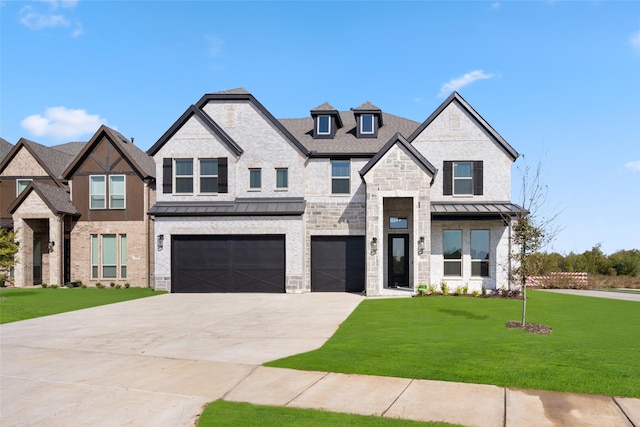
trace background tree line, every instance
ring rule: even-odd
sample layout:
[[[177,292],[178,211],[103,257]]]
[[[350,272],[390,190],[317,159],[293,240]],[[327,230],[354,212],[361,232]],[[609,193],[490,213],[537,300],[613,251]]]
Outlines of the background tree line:
[[[571,252],[565,255],[555,252],[549,253],[543,252],[539,252],[529,255],[534,258],[532,264],[538,267],[537,275],[546,275],[552,272],[586,272],[592,274],[598,274],[610,276],[623,276],[640,277],[640,250],[635,249],[629,250],[621,250],[606,256],[602,251],[599,243],[590,249],[580,254]]]

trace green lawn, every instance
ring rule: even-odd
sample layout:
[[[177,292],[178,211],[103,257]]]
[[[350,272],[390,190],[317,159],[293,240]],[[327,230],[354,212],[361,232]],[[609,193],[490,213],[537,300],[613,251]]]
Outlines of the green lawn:
[[[266,366],[311,370],[490,384],[502,386],[636,397],[640,397],[640,365],[637,358],[640,353],[640,304],[636,302],[529,291],[527,321],[546,324],[554,329],[550,335],[537,335],[505,327],[505,322],[520,319],[522,300],[443,297],[367,300],[362,302],[328,342],[318,350],[267,363]]]
[[[164,293],[155,291],[149,288],[126,288],[117,289],[107,288],[103,289],[89,288],[26,288],[0,288],[0,323],[6,323],[38,317],[102,305],[156,295]]]
[[[203,412],[198,423],[198,427],[217,426],[225,426],[300,427],[351,426],[393,427],[408,426],[450,427],[455,425],[445,423],[425,422],[419,422],[380,417],[355,415],[305,409],[256,405],[245,403],[238,403],[219,400],[208,405]]]

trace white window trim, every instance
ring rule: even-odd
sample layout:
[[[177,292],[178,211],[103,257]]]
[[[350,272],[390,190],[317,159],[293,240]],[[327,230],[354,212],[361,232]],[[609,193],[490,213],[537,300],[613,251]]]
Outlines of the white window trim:
[[[375,134],[375,118],[373,114],[362,114],[360,117],[360,133],[368,135]],[[365,131],[363,127],[364,121],[364,117],[371,117],[371,131]]]
[[[473,180],[474,176],[473,167],[473,161],[454,161],[452,164],[452,195],[459,197],[470,197],[474,195],[474,184]],[[457,164],[461,164],[463,163],[467,163],[471,165],[471,177],[456,177],[455,172]],[[471,188],[469,193],[456,193],[456,180],[467,180],[471,182]]]
[[[289,173],[289,168],[287,167],[276,167],[275,169],[276,173],[276,177],[275,190],[278,191],[287,191],[289,187],[288,182],[289,184],[289,176],[288,171]],[[278,184],[278,171],[279,171],[282,170],[286,171],[286,175],[287,185],[283,187],[279,187]]]
[[[196,190],[195,169],[196,165],[193,158],[173,158],[173,189],[172,194],[177,195],[184,195],[195,194]],[[192,160],[192,175],[177,175],[177,162],[183,160]],[[180,178],[187,178],[191,176],[192,182],[192,192],[177,192],[177,180]]]
[[[254,167],[250,168],[248,168],[249,170],[249,191],[258,192],[262,190],[262,168]],[[253,171],[257,171],[259,172],[260,182],[260,186],[258,187],[252,187],[251,184],[251,172]]]
[[[351,195],[351,160],[331,160],[329,165],[331,178],[330,185],[330,192],[332,196],[342,197]],[[348,162],[349,166],[349,176],[333,176],[333,161],[343,161]],[[349,184],[349,191],[345,193],[333,193],[333,179],[340,179],[347,180]]]
[[[108,191],[108,203],[109,209],[119,210],[123,210],[126,209],[127,202],[126,195],[126,188],[127,188],[126,184],[127,182],[126,175],[122,174],[117,174],[119,175],[109,175]],[[123,198],[123,207],[117,207],[115,208],[111,206],[111,198],[112,194],[111,189],[111,178],[114,177],[120,177],[121,175],[124,179],[124,193],[122,194]]]
[[[217,178],[219,183],[219,173],[215,175],[203,175],[201,172],[201,160],[210,160],[218,162],[218,158],[210,158],[198,158],[197,165],[198,167],[196,171],[195,167],[195,163],[193,172],[194,176],[197,175],[197,194],[202,195],[213,195],[218,194],[218,191],[212,192],[202,192],[201,178]],[[194,193],[196,192],[195,179],[194,177]],[[178,193],[181,194],[189,194],[187,193]]]
[[[16,179],[16,197],[20,195],[22,193],[20,192],[19,191],[19,182],[31,182],[34,180],[30,179],[26,179]],[[26,188],[29,184],[28,184],[24,187]]]
[[[318,115],[317,120],[316,131],[317,135],[330,135],[331,133],[332,120],[330,115]],[[328,131],[323,133],[320,129],[320,119],[326,117],[328,121]]]
[[[107,180],[106,175],[89,175],[89,210],[102,210],[107,209],[108,204],[107,199]],[[104,198],[104,203],[103,207],[92,207],[92,196],[95,196],[92,192],[92,177],[104,177],[104,193],[101,194]],[[95,195],[99,195],[99,194],[95,194]]]

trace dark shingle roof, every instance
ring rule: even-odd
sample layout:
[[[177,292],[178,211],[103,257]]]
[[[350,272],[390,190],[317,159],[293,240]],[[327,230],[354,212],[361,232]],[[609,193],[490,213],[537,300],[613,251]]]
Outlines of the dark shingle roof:
[[[13,145],[4,139],[0,137],[0,163],[13,147]]]
[[[36,156],[42,166],[50,171],[52,177],[56,179],[62,179],[62,173],[65,169],[73,160],[74,156],[63,151],[60,151],[26,139],[22,138],[19,142],[22,142],[24,146],[28,148],[30,152]]]
[[[70,142],[68,143],[52,146],[50,148],[57,150],[75,157],[85,146],[86,142]]]
[[[335,154],[361,154],[367,156],[372,156],[376,153],[397,133],[404,135],[409,135],[418,127],[419,123],[408,119],[382,112],[383,120],[385,125],[380,127],[376,138],[356,138],[356,121],[353,111],[342,111],[338,113],[344,126],[336,131],[334,139],[314,139],[312,135],[313,125],[313,117],[294,119],[283,119],[279,120],[305,147],[312,155]]]
[[[42,199],[53,213],[58,214],[78,215],[79,214],[70,200],[69,194],[66,189],[59,187],[46,184],[36,181],[32,181],[27,187],[9,207],[9,210],[12,214],[28,196],[34,190]]]
[[[366,102],[360,106],[353,109],[355,111],[363,110],[366,111],[380,111],[380,108],[371,103],[371,102],[368,101]]]
[[[149,211],[149,215],[162,216],[293,216],[302,215],[305,210],[305,200],[302,198],[239,198],[234,201],[224,202],[157,202]]]

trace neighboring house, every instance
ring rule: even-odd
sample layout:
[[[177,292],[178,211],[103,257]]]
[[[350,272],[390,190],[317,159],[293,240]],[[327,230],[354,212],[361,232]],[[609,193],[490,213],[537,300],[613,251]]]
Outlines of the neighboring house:
[[[87,143],[71,143],[47,147],[22,138],[0,162],[0,211],[4,225],[13,228],[20,244],[14,273],[16,286],[28,286],[41,283],[61,284],[80,279],[86,283],[113,282],[144,286],[150,284],[152,257],[149,240],[152,225],[146,213],[154,201],[155,184],[154,179],[155,165],[150,157],[113,129],[102,126]]]
[[[244,88],[205,95],[182,115],[148,152],[155,160],[158,183],[157,202],[149,212],[155,220],[155,288],[179,292],[284,292],[345,291],[379,295],[414,289],[418,283],[446,283],[452,288],[466,284],[470,289],[495,288],[509,284],[510,219],[522,209],[510,202],[511,166],[519,154],[455,91],[422,124],[389,114],[368,102],[349,111],[338,111],[326,102],[311,110],[308,118],[278,120]]]

